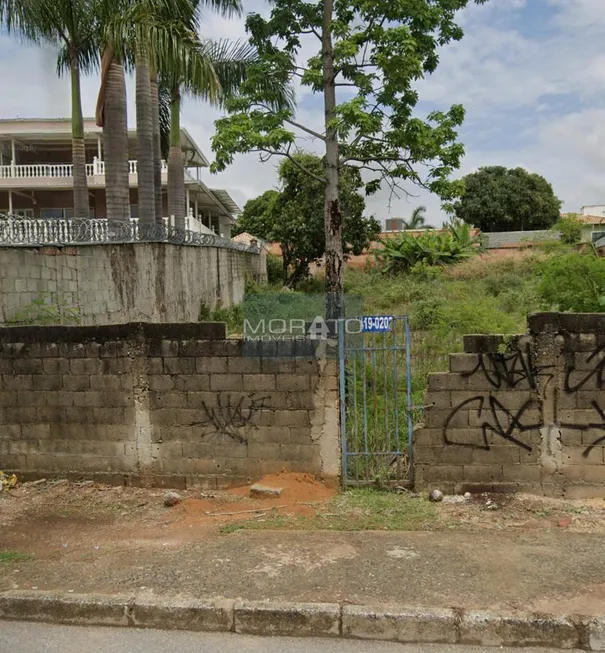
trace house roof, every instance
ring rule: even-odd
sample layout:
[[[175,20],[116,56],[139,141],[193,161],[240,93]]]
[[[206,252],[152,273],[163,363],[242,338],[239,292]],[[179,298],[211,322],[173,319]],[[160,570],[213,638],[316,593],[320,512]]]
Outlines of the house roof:
[[[211,191],[229,212],[234,215],[240,213],[241,211],[240,207],[239,207],[226,190],[218,189],[211,189]]]
[[[14,139],[19,142],[43,141],[50,146],[54,145],[63,145],[71,140],[71,118],[56,118],[50,119],[42,118],[18,119],[0,119],[0,140],[7,140]],[[181,147],[187,155],[186,165],[204,167],[209,167],[209,161],[186,129],[181,128]],[[84,118],[84,139],[89,143],[95,142],[103,133],[103,129],[98,127],[94,118]],[[134,140],[136,136],[136,129],[128,129],[129,140]]]
[[[581,221],[582,223],[587,224],[605,224],[605,216],[585,215],[576,215],[577,219]]]

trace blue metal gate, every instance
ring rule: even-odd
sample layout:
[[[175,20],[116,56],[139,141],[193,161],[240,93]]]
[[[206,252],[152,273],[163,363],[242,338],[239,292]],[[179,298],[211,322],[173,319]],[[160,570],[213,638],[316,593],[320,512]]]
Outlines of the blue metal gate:
[[[398,483],[411,481],[412,463],[412,432],[413,428],[411,382],[410,330],[407,316],[368,316],[360,318],[339,321],[339,364],[342,458],[342,474],[344,486],[374,483]]]

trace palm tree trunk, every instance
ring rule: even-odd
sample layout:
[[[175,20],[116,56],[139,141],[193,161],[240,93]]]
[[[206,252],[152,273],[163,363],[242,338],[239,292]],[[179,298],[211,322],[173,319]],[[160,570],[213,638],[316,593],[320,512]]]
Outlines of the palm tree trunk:
[[[86,172],[86,165],[83,118],[82,113],[79,67],[75,53],[72,53],[70,66],[71,70],[72,129],[72,157],[73,191],[73,214],[75,218],[89,218],[89,201]]]
[[[163,220],[162,189],[162,183],[161,160],[162,156],[161,149],[160,122],[159,111],[159,94],[157,80],[157,71],[153,62],[150,67],[150,75],[152,114],[153,144],[154,191],[155,195],[155,219],[157,223],[162,224]]]
[[[154,143],[151,88],[149,65],[149,57],[144,49],[139,49],[136,54],[136,113],[137,135],[137,162],[138,184],[138,207],[140,221],[155,223],[155,190],[154,167]]]
[[[102,117],[106,186],[107,219],[127,221],[130,217],[127,111],[125,75],[122,63],[116,59],[111,48],[107,48],[103,55],[102,69],[105,76],[101,85]],[[97,111],[97,120],[100,118]]]
[[[175,224],[177,228],[184,229],[186,212],[185,199],[184,166],[180,138],[180,89],[177,85],[172,91],[171,112],[170,145],[168,164],[168,209],[169,215],[175,217]]]

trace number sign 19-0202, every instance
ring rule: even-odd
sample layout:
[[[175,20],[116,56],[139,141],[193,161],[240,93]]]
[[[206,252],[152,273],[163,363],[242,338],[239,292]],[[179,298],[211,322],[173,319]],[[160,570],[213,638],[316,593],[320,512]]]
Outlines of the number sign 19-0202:
[[[391,330],[393,316],[365,316],[361,318],[362,328],[362,332],[387,332]]]

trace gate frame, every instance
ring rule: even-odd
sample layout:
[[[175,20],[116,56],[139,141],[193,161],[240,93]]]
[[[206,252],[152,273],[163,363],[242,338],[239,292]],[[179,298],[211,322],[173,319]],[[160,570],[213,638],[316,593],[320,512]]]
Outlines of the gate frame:
[[[346,400],[346,364],[347,360],[346,333],[345,325],[348,320],[362,320],[363,316],[354,318],[338,319],[338,326],[339,380],[341,445],[342,483],[344,488],[355,483],[349,483],[347,471],[348,455],[347,449]],[[409,324],[409,317],[405,315],[390,316],[394,322],[403,321],[405,342],[403,347],[397,346],[396,331],[393,331],[394,345],[387,349],[395,352],[405,350],[407,417],[408,440],[407,447],[409,471],[407,479],[399,479],[398,483],[404,483],[413,486],[414,478],[413,437],[413,425],[411,383],[412,379],[411,370],[411,334]],[[394,381],[397,385],[399,380],[396,353],[395,356],[395,364],[393,368]],[[395,418],[396,429],[399,430],[399,407],[395,404]],[[404,453],[399,446],[398,451],[390,452],[382,452],[382,456],[391,453],[394,456],[400,456]],[[372,347],[365,348],[365,343],[362,348],[365,362],[365,352],[377,351]],[[364,414],[367,408],[364,404]],[[368,451],[366,455],[372,455]]]

